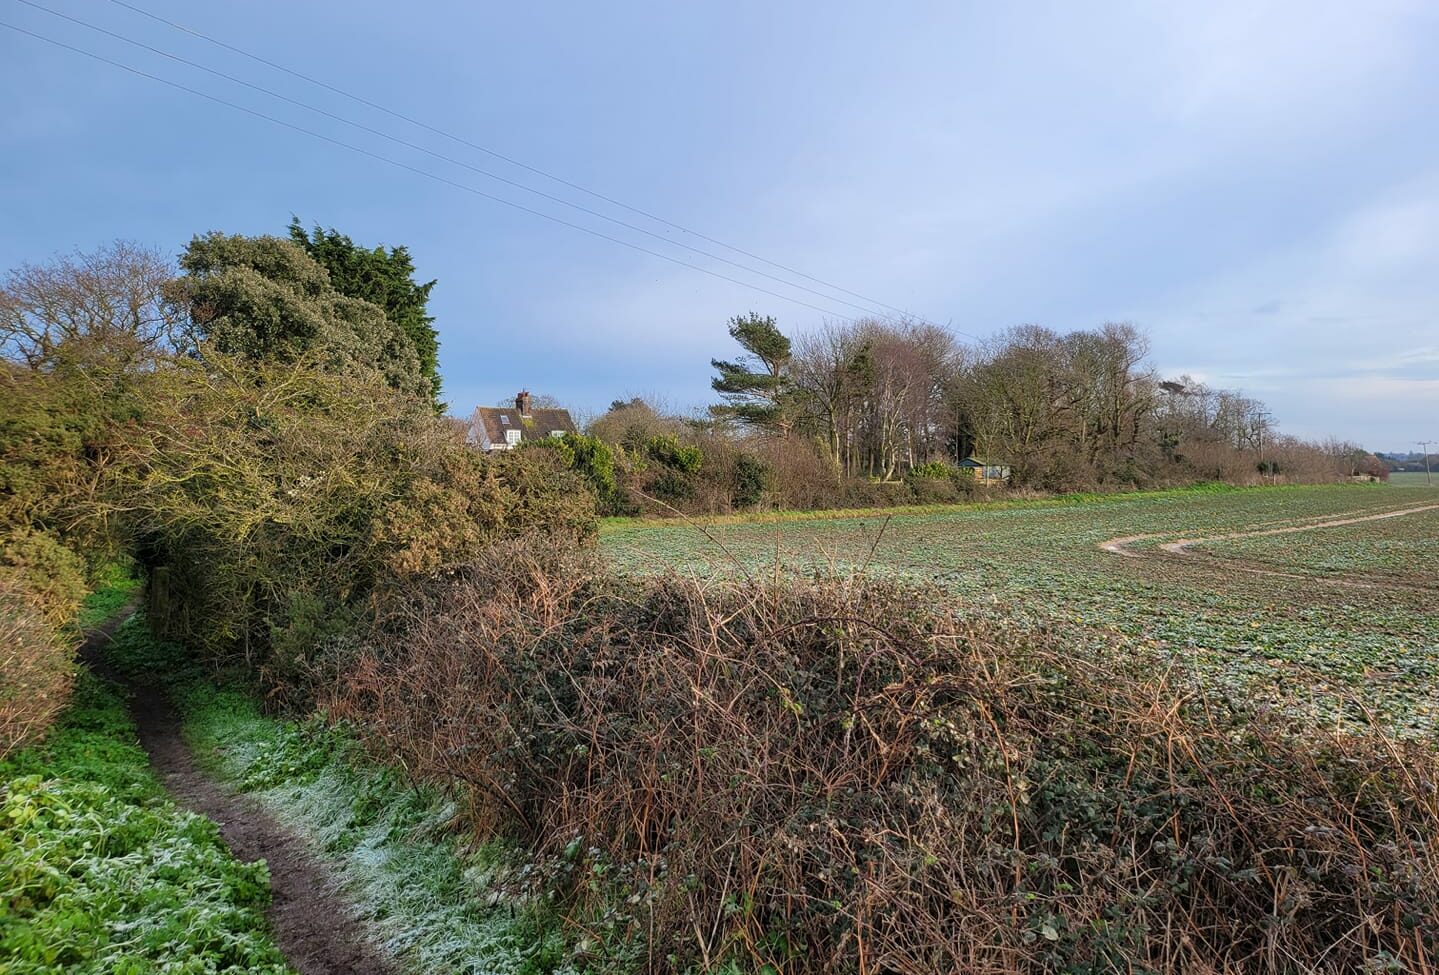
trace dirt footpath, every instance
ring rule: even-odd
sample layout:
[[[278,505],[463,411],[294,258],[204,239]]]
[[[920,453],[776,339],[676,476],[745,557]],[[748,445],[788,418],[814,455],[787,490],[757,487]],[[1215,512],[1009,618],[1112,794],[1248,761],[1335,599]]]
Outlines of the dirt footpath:
[[[132,690],[132,711],[141,742],[162,782],[181,806],[216,821],[227,846],[240,861],[266,860],[270,870],[273,902],[268,915],[276,941],[290,966],[303,975],[386,975],[394,970],[381,953],[369,943],[366,931],[324,865],[308,850],[303,840],[272,819],[253,799],[232,792],[203,774],[181,736],[178,718],[158,688],[129,685],[103,666],[98,650],[134,607],[129,608],[89,635],[80,656],[99,673]]]

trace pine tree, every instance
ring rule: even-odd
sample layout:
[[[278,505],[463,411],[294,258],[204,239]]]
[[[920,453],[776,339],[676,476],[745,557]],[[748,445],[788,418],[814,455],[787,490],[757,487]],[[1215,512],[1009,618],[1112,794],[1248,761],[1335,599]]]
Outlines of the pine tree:
[[[771,430],[788,428],[782,401],[789,385],[785,374],[791,355],[791,341],[779,331],[775,318],[751,313],[731,319],[728,332],[748,354],[735,361],[712,360],[711,365],[720,373],[712,381],[712,387],[724,397],[725,403],[712,407],[711,412],[718,417],[730,417],[752,427]]]

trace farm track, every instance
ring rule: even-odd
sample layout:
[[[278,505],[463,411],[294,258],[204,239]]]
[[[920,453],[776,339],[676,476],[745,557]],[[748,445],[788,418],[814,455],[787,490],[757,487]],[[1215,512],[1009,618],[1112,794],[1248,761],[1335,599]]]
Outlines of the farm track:
[[[366,931],[325,866],[312,854],[303,840],[271,818],[252,800],[225,789],[203,772],[181,734],[179,720],[160,688],[129,683],[104,664],[99,650],[135,608],[133,603],[88,635],[80,651],[81,658],[98,674],[131,692],[131,709],[140,740],[158,776],[178,804],[217,823],[226,846],[242,861],[265,860],[269,868],[273,900],[267,913],[277,944],[290,966],[302,975],[388,975],[393,969],[369,942]]]
[[[1170,556],[1221,563],[1225,569],[1244,573],[1304,581],[1314,581],[1353,588],[1372,589],[1395,589],[1420,592],[1434,591],[1435,587],[1346,575],[1329,575],[1298,573],[1260,566],[1238,559],[1217,557],[1209,554],[1193,551],[1196,546],[1253,538],[1269,537],[1351,525],[1412,515],[1439,509],[1439,504],[1426,504],[1376,513],[1346,515],[1339,518],[1328,517],[1324,520],[1313,518],[1299,519],[1278,527],[1199,538],[1191,538],[1162,543],[1152,549],[1136,550],[1132,547],[1135,543],[1165,537],[1163,533],[1118,537],[1101,542],[1098,546],[1101,550],[1128,558],[1152,558],[1155,552],[1163,552]]]

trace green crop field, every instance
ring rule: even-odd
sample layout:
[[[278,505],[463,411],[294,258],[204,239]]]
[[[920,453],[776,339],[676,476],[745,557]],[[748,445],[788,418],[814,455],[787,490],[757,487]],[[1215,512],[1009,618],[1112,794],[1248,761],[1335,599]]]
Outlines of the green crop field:
[[[1168,650],[1181,670],[1216,687],[1351,721],[1379,720],[1409,734],[1433,733],[1439,715],[1439,492],[1420,485],[1347,485],[1174,492],[1084,498],[1033,504],[823,518],[616,523],[605,526],[601,547],[623,571],[692,573],[863,572],[926,584],[974,603],[976,611],[999,612],[1037,625],[1051,619],[1105,632],[1110,645],[1138,642]]]

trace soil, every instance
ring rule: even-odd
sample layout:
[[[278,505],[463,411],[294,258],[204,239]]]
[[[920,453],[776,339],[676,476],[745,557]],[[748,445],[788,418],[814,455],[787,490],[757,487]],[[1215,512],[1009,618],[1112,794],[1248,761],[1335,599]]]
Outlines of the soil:
[[[127,688],[132,693],[132,712],[142,744],[162,782],[181,806],[217,822],[226,845],[242,861],[266,860],[269,868],[273,898],[268,914],[275,939],[290,966],[303,975],[387,975],[394,970],[382,953],[369,942],[365,929],[324,864],[316,858],[301,838],[275,821],[253,799],[230,791],[202,772],[181,735],[179,720],[160,688],[129,684],[104,666],[98,651],[133,609],[131,605],[89,635],[81,649],[81,656],[95,671]]]

